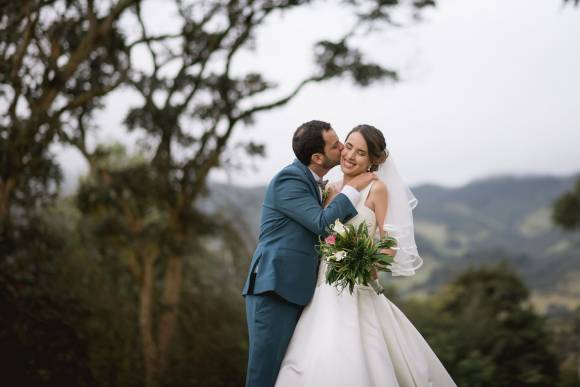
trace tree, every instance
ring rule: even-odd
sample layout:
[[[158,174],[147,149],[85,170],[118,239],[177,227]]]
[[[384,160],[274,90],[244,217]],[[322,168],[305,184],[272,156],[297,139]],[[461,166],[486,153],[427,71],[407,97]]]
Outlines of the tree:
[[[33,208],[56,192],[60,178],[60,169],[56,164],[50,151],[51,146],[65,130],[82,132],[101,98],[125,81],[128,69],[128,59],[123,49],[125,42],[117,24],[122,15],[140,0],[122,0],[105,2],[60,0],[25,0],[16,2],[5,0],[0,2],[0,231],[3,235],[11,222],[11,209],[14,204],[22,209]]]
[[[98,165],[98,153],[91,153],[81,137],[69,136],[70,142],[79,148],[92,163],[93,177],[91,186],[85,185],[79,197],[108,198],[98,203],[87,201],[83,211],[99,208],[98,212],[115,214],[117,229],[104,222],[102,228],[109,228],[112,237],[127,236],[122,244],[128,253],[129,264],[139,287],[139,323],[143,344],[147,384],[156,385],[166,368],[170,344],[175,332],[182,292],[184,257],[188,248],[199,249],[205,233],[228,228],[214,223],[195,208],[195,203],[205,194],[208,174],[212,169],[220,166],[234,129],[241,123],[250,123],[259,112],[282,106],[297,96],[306,85],[345,76],[362,86],[384,79],[397,79],[396,72],[366,61],[362,53],[350,41],[364,29],[389,19],[390,10],[401,6],[396,2],[357,1],[344,2],[360,15],[352,29],[336,41],[323,41],[318,43],[315,54],[318,71],[302,81],[288,94],[267,102],[260,102],[260,97],[275,87],[259,73],[234,74],[235,60],[240,51],[250,44],[259,26],[275,13],[306,5],[309,1],[253,1],[207,2],[201,7],[196,7],[196,3],[176,1],[179,31],[153,35],[148,30],[141,3],[135,7],[136,24],[140,30],[140,36],[127,46],[130,51],[139,46],[147,49],[152,65],[142,68],[133,65],[128,82],[142,97],[141,103],[129,111],[125,121],[129,130],[140,130],[145,142],[156,145],[146,153],[152,155],[141,163],[119,171]],[[247,143],[243,146],[250,155],[260,153],[263,148],[259,144]],[[409,5],[412,10],[421,9],[432,2],[416,2]],[[161,304],[156,308],[157,290]],[[104,196],[93,195],[98,189]]]
[[[490,385],[512,387],[557,385],[558,373],[556,356],[550,351],[549,338],[542,318],[535,313],[529,303],[529,292],[519,277],[503,264],[495,266],[468,270],[451,283],[443,294],[439,306],[440,313],[447,316],[444,320],[449,327],[445,330],[440,330],[438,334],[447,336],[445,341],[452,343],[453,350],[445,352],[447,359],[443,358],[458,385],[481,386]]]
[[[87,340],[81,336],[76,328],[83,319],[86,311],[73,297],[54,296],[36,287],[32,288],[23,283],[0,275],[0,309],[3,313],[0,317],[0,345],[2,349],[0,368],[5,378],[20,385],[33,386],[52,386],[56,387],[65,385],[86,386],[96,385],[90,372],[87,356]]]
[[[580,385],[580,307],[577,308],[558,318],[552,318],[551,322],[551,329],[554,333],[554,345],[557,349],[560,360],[561,382],[561,387],[576,386]]]
[[[188,251],[201,251],[208,233],[224,232],[234,236],[242,232],[225,226],[223,219],[202,213],[196,205],[205,193],[209,171],[227,163],[226,155],[234,130],[242,124],[250,124],[258,113],[282,106],[297,96],[308,85],[346,76],[362,87],[380,80],[397,80],[396,71],[368,61],[356,46],[357,41],[381,24],[398,26],[392,13],[404,8],[417,16],[422,9],[435,4],[429,0],[414,1],[350,0],[341,2],[355,14],[352,28],[334,40],[320,41],[315,48],[316,71],[296,85],[292,91],[269,100],[264,97],[274,95],[274,84],[258,73],[241,74],[235,70],[237,55],[251,45],[259,27],[275,14],[314,3],[307,0],[184,1],[174,0],[163,3],[176,12],[175,29],[152,33],[143,14],[148,1],[126,0],[98,2],[91,0],[27,0],[19,4],[2,1],[0,56],[2,71],[0,96],[7,107],[0,122],[0,143],[2,151],[2,170],[0,176],[0,222],[4,231],[11,226],[15,207],[25,215],[40,202],[27,192],[39,192],[39,198],[50,200],[46,193],[57,192],[59,172],[49,149],[57,141],[75,147],[86,157],[91,169],[78,194],[77,206],[91,221],[91,230],[104,246],[98,253],[124,262],[134,280],[138,297],[138,325],[142,343],[146,386],[158,385],[168,362],[171,342],[175,333],[184,280],[184,268],[192,258]],[[141,95],[140,103],[129,110],[125,121],[128,129],[142,134],[144,144],[150,145],[139,158],[130,158],[117,149],[91,146],[88,136],[93,115],[102,105],[102,97],[122,86],[127,86]],[[150,58],[150,67],[135,63],[134,52],[139,50],[147,52]],[[264,152],[261,144],[247,143],[242,146],[251,156]],[[226,242],[243,246],[239,238],[231,237]],[[122,16],[127,27],[121,28],[119,22]]]
[[[568,192],[563,193],[554,203],[552,218],[556,224],[566,230],[574,230],[580,228],[580,179],[578,179],[573,189]]]
[[[0,326],[0,369],[7,379],[17,384],[31,386],[61,386],[65,385],[86,386],[97,385],[90,370],[89,351],[91,338],[82,328],[92,316],[84,299],[80,298],[73,280],[63,278],[62,273],[72,269],[76,278],[80,272],[73,269],[77,257],[67,254],[67,246],[74,237],[72,222],[63,221],[53,208],[37,210],[31,217],[27,226],[18,230],[18,236],[0,244]],[[79,282],[79,288],[86,285]]]
[[[9,360],[1,362],[8,369],[5,373],[28,385],[91,385],[93,381],[88,368],[87,341],[82,328],[88,313],[66,285],[60,288],[59,273],[66,264],[63,255],[66,238],[53,220],[43,219],[45,211],[57,198],[62,175],[51,148],[65,132],[81,130],[87,126],[93,112],[100,107],[100,99],[121,84],[126,78],[128,59],[122,50],[124,42],[118,28],[118,20],[137,0],[106,1],[34,0],[12,1],[0,0],[0,266],[3,303],[1,329],[7,336],[2,345],[3,354],[8,354]]]

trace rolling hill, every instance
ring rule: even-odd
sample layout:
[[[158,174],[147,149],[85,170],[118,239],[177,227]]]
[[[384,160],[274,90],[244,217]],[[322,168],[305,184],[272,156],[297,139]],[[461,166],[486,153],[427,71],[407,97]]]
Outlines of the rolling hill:
[[[551,220],[551,203],[563,192],[572,187],[579,175],[567,177],[537,176],[518,177],[504,176],[481,179],[458,188],[448,188],[435,185],[419,185],[412,189],[419,201],[415,216],[417,244],[426,264],[414,278],[383,278],[384,283],[393,283],[403,296],[420,296],[434,292],[458,274],[469,267],[505,261],[520,274],[531,290],[534,302],[540,310],[551,312],[580,305],[580,232],[565,232],[554,226]],[[222,185],[213,185],[211,199],[205,204],[230,212],[243,223],[247,236],[254,244],[258,234],[260,209],[265,187],[245,188]]]

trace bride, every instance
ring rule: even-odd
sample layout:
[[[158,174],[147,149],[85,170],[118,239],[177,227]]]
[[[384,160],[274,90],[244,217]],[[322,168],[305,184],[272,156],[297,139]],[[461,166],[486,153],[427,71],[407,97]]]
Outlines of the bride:
[[[325,283],[325,262],[321,261],[316,288],[312,301],[304,310],[297,325],[281,366],[276,383],[276,387],[367,386],[384,386],[392,387],[455,386],[454,382],[428,344],[400,310],[383,295],[379,295],[369,286],[356,286],[352,294],[347,290],[340,292],[333,286]],[[369,125],[361,125],[354,128],[347,136],[340,164],[344,175],[343,180],[331,184],[326,204],[354,177],[366,171],[377,171],[379,179],[370,183],[361,193],[361,199],[357,207],[358,215],[346,223],[356,225],[366,222],[370,235],[385,236],[387,232],[398,239],[398,248],[385,252],[395,256],[391,270],[393,275],[412,276],[422,263],[414,241],[412,210],[416,204],[416,199],[400,178],[387,151],[384,136],[379,130]]]

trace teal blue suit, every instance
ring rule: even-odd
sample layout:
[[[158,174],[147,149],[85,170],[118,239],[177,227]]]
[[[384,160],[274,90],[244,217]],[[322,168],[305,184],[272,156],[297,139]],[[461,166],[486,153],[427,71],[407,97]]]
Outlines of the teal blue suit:
[[[258,244],[252,259],[243,291],[245,297],[250,346],[246,386],[257,387],[270,387],[274,385],[285,352],[303,307],[311,300],[315,287],[319,261],[315,246],[318,242],[319,236],[324,236],[328,231],[328,227],[338,218],[344,223],[358,213],[346,195],[339,193],[327,207],[323,208],[319,189],[310,170],[297,160],[276,174],[268,186],[262,208],[261,225]]]

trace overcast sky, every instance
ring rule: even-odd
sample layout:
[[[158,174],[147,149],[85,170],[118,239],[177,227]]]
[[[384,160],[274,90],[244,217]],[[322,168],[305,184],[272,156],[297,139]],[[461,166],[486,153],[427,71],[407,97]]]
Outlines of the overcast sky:
[[[342,139],[353,126],[362,123],[372,124],[383,131],[389,148],[406,180],[412,185],[426,182],[457,186],[479,178],[500,174],[568,174],[580,172],[580,9],[565,7],[557,0],[438,0],[438,7],[427,13],[424,22],[399,30],[388,30],[363,43],[374,59],[391,65],[400,71],[403,79],[398,84],[386,83],[363,89],[355,87],[347,80],[310,86],[287,106],[259,115],[253,128],[239,128],[235,138],[252,138],[267,145],[267,159],[257,161],[258,169],[230,176],[234,183],[249,185],[265,184],[282,167],[292,161],[291,136],[297,125],[314,118],[330,122]],[[280,83],[282,90],[290,88],[310,70],[312,61],[311,49],[313,41],[340,31],[348,21],[348,15],[327,2],[312,8],[306,8],[274,18],[259,33],[255,52],[243,56],[238,63],[238,69],[259,69]],[[100,140],[108,141],[125,137],[121,121],[126,110],[127,98],[122,92],[110,97],[106,110],[99,116]],[[69,151],[60,155],[66,172],[77,174],[84,168],[80,158]],[[226,177],[221,173],[214,173],[211,178],[223,181]]]

